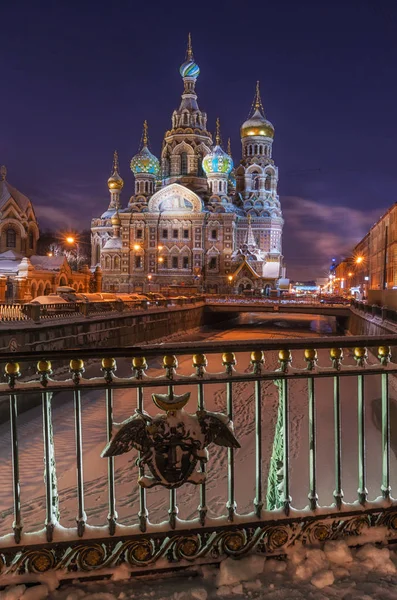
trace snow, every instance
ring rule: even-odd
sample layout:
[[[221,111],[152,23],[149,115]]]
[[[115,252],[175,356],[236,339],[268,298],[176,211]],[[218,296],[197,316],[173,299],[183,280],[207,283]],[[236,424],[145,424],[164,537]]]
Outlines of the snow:
[[[136,578],[130,577],[128,566],[116,567],[111,578],[87,582],[65,581],[56,589],[47,576],[40,576],[36,585],[11,585],[0,593],[0,600],[99,600],[139,600],[146,598],[156,600],[212,600],[216,599],[255,600],[328,600],[336,598],[343,600],[397,600],[397,552],[387,547],[371,544],[366,544],[360,548],[351,548],[343,541],[325,543],[323,549],[316,547],[306,547],[298,544],[289,551],[285,559],[267,558],[256,553],[240,559],[227,558],[218,565],[189,567],[188,571]],[[302,579],[302,567],[306,569]],[[101,571],[95,574],[101,578]]]

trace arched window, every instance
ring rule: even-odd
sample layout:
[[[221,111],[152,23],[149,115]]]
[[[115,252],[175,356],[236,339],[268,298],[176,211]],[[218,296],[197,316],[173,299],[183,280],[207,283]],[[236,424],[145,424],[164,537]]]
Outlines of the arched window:
[[[254,151],[255,155],[258,154],[258,145],[255,145],[255,147]]]
[[[99,264],[100,262],[100,251],[101,249],[99,244],[97,244],[95,251],[95,256],[96,264]]]
[[[145,192],[148,193],[149,191],[149,184],[147,180],[145,183]]]
[[[182,152],[180,156],[181,162],[181,173],[182,175],[186,175],[188,172],[188,156],[186,152]]]
[[[110,268],[110,257],[108,256],[106,256],[105,261],[105,268],[108,269]]]
[[[114,269],[117,270],[120,268],[120,259],[117,255],[115,258],[114,256]]]
[[[252,188],[254,190],[258,190],[259,188],[259,178],[258,176],[254,176]]]
[[[29,232],[28,238],[29,244],[29,249],[32,250],[34,249],[34,236],[32,232]]]
[[[198,177],[204,177],[205,175],[202,164],[203,160],[203,156],[202,154],[198,154]]]
[[[6,232],[6,244],[8,248],[16,248],[16,233],[14,229],[12,228],[8,228]]]
[[[271,187],[271,177],[272,176],[268,175],[265,182],[265,190],[270,191]]]
[[[168,156],[163,159],[163,176],[165,177],[169,177],[170,173],[170,160]]]
[[[263,154],[263,147],[261,144],[259,147],[259,153],[260,155]]]

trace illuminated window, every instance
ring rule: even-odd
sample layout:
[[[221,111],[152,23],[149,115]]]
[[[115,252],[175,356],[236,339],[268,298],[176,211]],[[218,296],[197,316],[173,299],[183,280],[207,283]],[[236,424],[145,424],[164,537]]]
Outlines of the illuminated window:
[[[209,261],[209,269],[211,270],[213,270],[217,269],[217,257],[211,257]]]

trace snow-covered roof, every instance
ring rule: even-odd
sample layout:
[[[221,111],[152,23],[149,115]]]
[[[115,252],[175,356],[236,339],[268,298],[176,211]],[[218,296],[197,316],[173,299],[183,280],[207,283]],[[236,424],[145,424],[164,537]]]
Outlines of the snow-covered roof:
[[[3,207],[10,198],[13,198],[19,207],[25,213],[29,206],[32,207],[30,200],[26,196],[20,192],[15,188],[9,184],[7,180],[3,179],[5,180],[0,180],[0,209],[4,208]]]
[[[278,262],[268,262],[263,265],[263,271],[262,276],[268,278],[277,278],[279,277],[280,269],[280,263]]]
[[[48,256],[34,255],[30,257],[31,264],[37,269],[42,270],[59,271],[62,266],[66,260],[64,256]]]
[[[109,238],[103,248],[104,249],[106,250],[111,249],[121,249],[122,247],[122,240],[118,237],[111,237],[113,238]]]

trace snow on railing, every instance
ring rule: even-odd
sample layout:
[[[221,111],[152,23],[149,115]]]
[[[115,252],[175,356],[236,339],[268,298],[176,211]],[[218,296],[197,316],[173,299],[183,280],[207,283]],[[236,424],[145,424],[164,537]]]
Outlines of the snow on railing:
[[[390,538],[397,538],[397,505],[391,494],[397,463],[391,452],[390,421],[395,409],[389,390],[397,372],[392,353],[397,336],[364,337],[221,342],[149,345],[142,348],[15,353],[4,355],[6,381],[0,384],[0,398],[10,400],[10,454],[7,445],[0,452],[2,473],[0,543],[0,561],[4,574],[39,572],[55,568],[85,572],[126,562],[139,569],[181,561],[215,560],[223,554],[238,556],[251,550],[280,555],[294,542],[318,542],[356,534],[374,525],[383,527]],[[18,414],[40,398],[43,420],[39,427],[37,412],[22,417]]]

